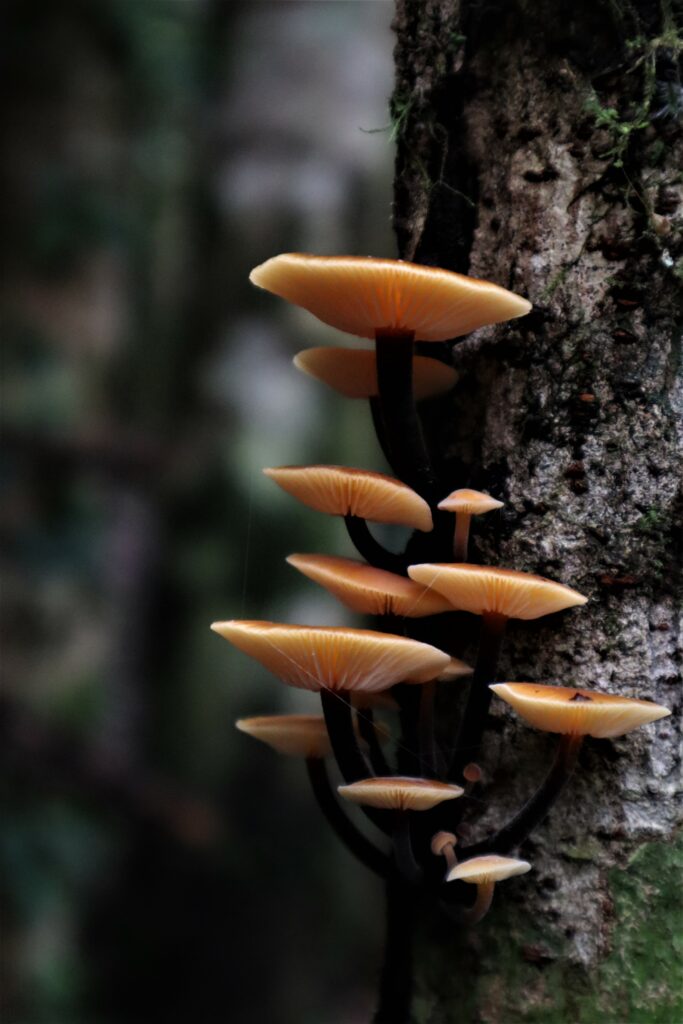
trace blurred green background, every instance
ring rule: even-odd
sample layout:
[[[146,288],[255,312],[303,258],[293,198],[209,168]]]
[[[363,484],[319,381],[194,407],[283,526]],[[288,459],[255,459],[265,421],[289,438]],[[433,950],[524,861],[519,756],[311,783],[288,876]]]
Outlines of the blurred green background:
[[[6,0],[1,16],[2,106],[2,488],[2,702],[0,706],[3,811],[1,849],[3,1024],[154,1022],[254,1022],[332,1024],[367,1020],[378,963],[382,912],[379,885],[336,844],[309,797],[303,766],[278,757],[232,728],[238,716],[312,707],[314,696],[288,690],[209,631],[212,619],[240,617],[321,623],[345,621],[335,603],[283,563],[290,551],[350,553],[342,525],[298,506],[260,474],[261,466],[326,461],[383,469],[364,404],[346,403],[292,368],[291,356],[309,345],[344,342],[333,331],[248,285],[249,268],[281,250],[395,255],[389,224],[393,149],[386,126],[393,71],[390,0],[239,2],[235,0]]]

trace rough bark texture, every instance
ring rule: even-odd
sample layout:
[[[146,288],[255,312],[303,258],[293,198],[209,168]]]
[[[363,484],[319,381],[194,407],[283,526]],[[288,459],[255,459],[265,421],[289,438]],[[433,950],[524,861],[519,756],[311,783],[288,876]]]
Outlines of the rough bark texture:
[[[395,220],[401,256],[494,280],[531,298],[535,307],[529,318],[484,332],[454,347],[453,360],[461,375],[455,393],[432,409],[429,429],[451,486],[476,486],[505,501],[505,511],[474,529],[474,558],[557,578],[590,596],[588,606],[538,623],[511,624],[500,678],[570,683],[654,700],[673,709],[672,717],[614,742],[588,740],[574,778],[546,822],[522,848],[534,870],[498,892],[493,913],[467,938],[440,920],[425,924],[415,1015],[419,1022],[674,1021],[682,1019],[680,961],[675,950],[677,877],[674,832],[680,822],[681,586],[681,282],[683,275],[681,228],[680,23],[669,5],[578,0],[573,4],[441,0],[399,0],[397,8],[397,82],[392,107],[398,145]],[[518,807],[534,787],[551,756],[552,741],[497,708],[487,744],[483,816],[473,828],[473,838]]]

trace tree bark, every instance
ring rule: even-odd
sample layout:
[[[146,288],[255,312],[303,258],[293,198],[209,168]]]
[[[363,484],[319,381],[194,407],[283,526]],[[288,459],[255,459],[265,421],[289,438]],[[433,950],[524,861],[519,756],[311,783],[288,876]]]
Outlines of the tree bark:
[[[682,496],[681,303],[682,261],[680,23],[669,3],[578,0],[566,8],[549,0],[398,0],[394,123],[397,151],[394,218],[401,256],[489,279],[530,297],[535,306],[530,316],[447,347],[429,346],[459,369],[455,392],[431,405],[426,428],[447,488],[473,486],[505,501],[505,509],[473,524],[472,559],[549,576],[574,587],[591,598],[586,607],[536,622],[510,624],[499,679],[565,683],[655,700],[673,709],[673,716],[615,741],[586,741],[576,773],[546,821],[521,848],[534,870],[498,888],[492,913],[467,936],[442,919],[423,922],[416,958],[418,971],[415,1019],[420,1022],[671,1022],[682,1018],[681,983],[675,948],[677,878],[673,833],[680,819],[680,759],[677,723],[681,701]],[[511,816],[536,787],[552,757],[552,738],[536,733],[497,708],[485,743],[482,817],[472,827],[472,841]]]

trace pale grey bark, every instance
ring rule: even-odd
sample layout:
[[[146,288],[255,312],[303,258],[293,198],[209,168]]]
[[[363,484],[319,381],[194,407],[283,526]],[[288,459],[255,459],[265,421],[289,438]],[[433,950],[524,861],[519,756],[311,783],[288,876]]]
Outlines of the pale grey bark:
[[[642,844],[670,842],[680,821],[681,587],[682,434],[681,315],[682,242],[680,92],[675,12],[667,5],[579,2],[560,12],[557,4],[398,0],[394,112],[398,145],[395,217],[401,255],[490,279],[529,297],[535,306],[529,318],[481,332],[455,347],[452,359],[462,375],[454,393],[431,413],[430,436],[445,459],[452,486],[476,486],[505,501],[504,512],[480,522],[473,532],[476,559],[552,577],[587,593],[590,604],[546,621],[511,626],[499,678],[575,684],[653,700],[672,708],[674,716],[617,741],[588,741],[574,778],[549,818],[523,849],[535,870],[497,895],[498,910],[467,940],[451,942],[449,928],[438,923],[426,934],[422,954],[437,958],[422,969],[417,1016],[422,1021],[598,1020],[673,1021],[677,985],[666,923],[647,918],[647,898],[667,902],[666,887],[623,905],[619,868],[639,872],[640,858],[659,857]],[[525,800],[551,757],[552,742],[498,708],[485,759],[485,814],[472,830],[474,839]],[[660,966],[647,983],[641,975],[637,953],[620,945],[626,904]],[[612,967],[620,955],[626,965],[623,982],[613,980]]]

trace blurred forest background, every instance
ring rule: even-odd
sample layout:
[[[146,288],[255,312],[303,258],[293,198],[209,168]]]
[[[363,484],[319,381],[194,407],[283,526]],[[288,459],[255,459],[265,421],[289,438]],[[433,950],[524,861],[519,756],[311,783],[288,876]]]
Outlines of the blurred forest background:
[[[393,74],[390,0],[239,2],[235,0],[6,0],[1,17],[3,136],[2,153],[2,568],[3,692],[0,717],[4,810],[1,844],[3,1020],[6,1024],[256,1021],[299,1024],[365,1020],[371,1006],[382,914],[380,888],[335,842],[309,797],[303,765],[280,758],[233,729],[237,716],[309,708],[308,695],[287,690],[208,631],[211,620],[235,617],[342,623],[340,609],[283,563],[290,551],[350,553],[341,523],[304,510],[260,475],[262,465],[327,461],[383,469],[365,407],[342,401],[291,367],[297,350],[339,338],[309,317],[250,287],[249,268],[281,250],[396,255],[389,222],[393,149],[387,125]]]

